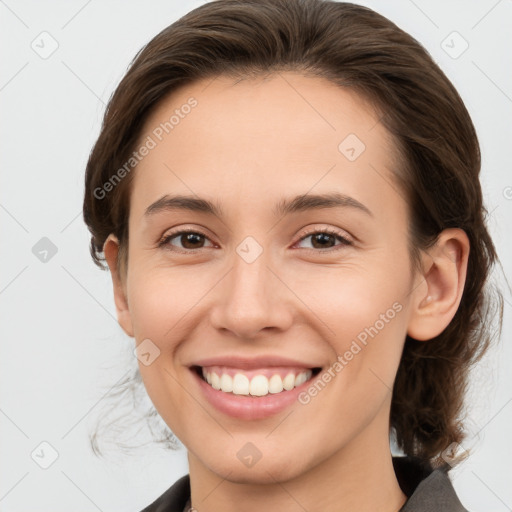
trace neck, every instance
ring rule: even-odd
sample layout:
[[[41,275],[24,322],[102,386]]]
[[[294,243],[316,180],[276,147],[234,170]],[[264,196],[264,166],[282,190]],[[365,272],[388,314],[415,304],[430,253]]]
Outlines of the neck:
[[[189,459],[192,506],[200,512],[238,512],[241,508],[246,512],[260,512],[264,510],[280,510],[280,512],[290,512],[300,510],[330,512],[398,512],[407,499],[400,488],[393,467],[389,445],[388,422],[386,416],[385,421],[374,421],[346,446],[294,478],[282,481],[270,475],[277,473],[274,468],[269,468],[266,472],[269,478],[263,483],[241,483],[228,474],[224,479],[206,467],[193,454],[189,453]]]

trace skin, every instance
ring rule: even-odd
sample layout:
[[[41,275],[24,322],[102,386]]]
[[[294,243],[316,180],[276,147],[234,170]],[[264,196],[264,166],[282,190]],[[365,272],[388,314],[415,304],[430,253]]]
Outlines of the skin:
[[[444,230],[435,246],[422,255],[422,268],[413,269],[407,247],[408,208],[400,190],[393,184],[392,169],[397,166],[393,143],[377,115],[359,96],[322,79],[289,72],[238,81],[224,76],[184,86],[163,100],[152,113],[141,132],[141,142],[192,96],[199,103],[135,168],[130,201],[128,262],[126,273],[117,267],[118,242],[112,234],[103,247],[112,274],[118,319],[125,332],[139,343],[148,337],[161,352],[150,366],[139,364],[145,387],[160,415],[188,449],[193,506],[201,512],[246,510],[315,511],[398,511],[406,499],[395,478],[389,444],[389,415],[392,389],[406,334],[426,342],[444,330],[455,314],[462,295],[470,243],[462,230]],[[348,349],[357,335],[373,324],[396,302],[402,309],[306,406],[297,402],[272,418],[250,421],[233,418],[217,411],[202,395],[188,366],[200,358],[229,354],[252,356],[270,354],[296,358],[326,369]],[[339,191],[364,204],[372,213],[349,207],[322,208],[276,217],[272,211],[278,201],[300,194],[321,193]],[[165,194],[193,195],[219,203],[223,217],[200,212],[171,210],[145,216],[145,209]],[[337,147],[350,132],[364,142],[366,149],[351,163]],[[256,260],[248,264],[235,249],[249,235],[264,249]],[[161,237],[181,228],[207,235],[189,247],[180,235],[159,248]],[[250,468],[242,464],[236,453],[249,441],[261,452],[261,459]],[[311,235],[327,228],[352,241],[350,246],[331,236],[324,249]]]

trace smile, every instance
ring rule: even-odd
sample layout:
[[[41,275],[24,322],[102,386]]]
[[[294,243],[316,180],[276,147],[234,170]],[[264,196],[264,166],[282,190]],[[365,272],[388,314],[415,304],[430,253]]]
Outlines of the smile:
[[[298,396],[323,369],[319,364],[309,366],[306,360],[292,359],[275,355],[262,355],[250,358],[233,355],[220,355],[193,362],[188,366],[198,391],[208,404],[207,407],[211,407],[221,414],[242,420],[263,420],[283,412],[298,403]]]
[[[265,368],[248,371],[240,369],[216,366],[201,367],[201,374],[204,380],[215,390],[236,395],[242,395],[260,397],[266,396],[270,394],[276,394],[292,390],[308,381],[317,373],[317,369],[283,367],[279,368]]]

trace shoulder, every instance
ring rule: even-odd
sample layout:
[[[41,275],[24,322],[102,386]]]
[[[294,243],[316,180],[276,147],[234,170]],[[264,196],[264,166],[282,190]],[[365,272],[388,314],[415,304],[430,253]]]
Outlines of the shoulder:
[[[399,512],[469,512],[462,504],[456,494],[446,469],[439,468],[434,470],[422,464],[417,460],[407,457],[394,457],[393,462],[398,481],[403,491],[408,497],[407,501]]]
[[[183,512],[186,504],[190,496],[190,484],[189,475],[185,475],[179,479],[163,494],[147,507],[140,512]]]

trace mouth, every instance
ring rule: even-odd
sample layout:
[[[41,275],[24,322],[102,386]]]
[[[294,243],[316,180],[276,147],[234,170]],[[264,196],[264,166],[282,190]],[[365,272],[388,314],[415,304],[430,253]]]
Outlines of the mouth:
[[[188,368],[199,393],[216,412],[240,420],[263,420],[274,416],[299,403],[300,394],[310,385],[312,380],[323,370],[321,365],[310,366],[303,360],[286,358],[278,355],[259,355],[250,358],[233,354],[195,360]]]
[[[245,396],[254,398],[285,394],[309,382],[321,371],[320,367],[307,368],[299,367],[269,367],[251,370],[222,366],[194,366],[190,369],[195,372],[197,376],[211,388],[224,394]]]

